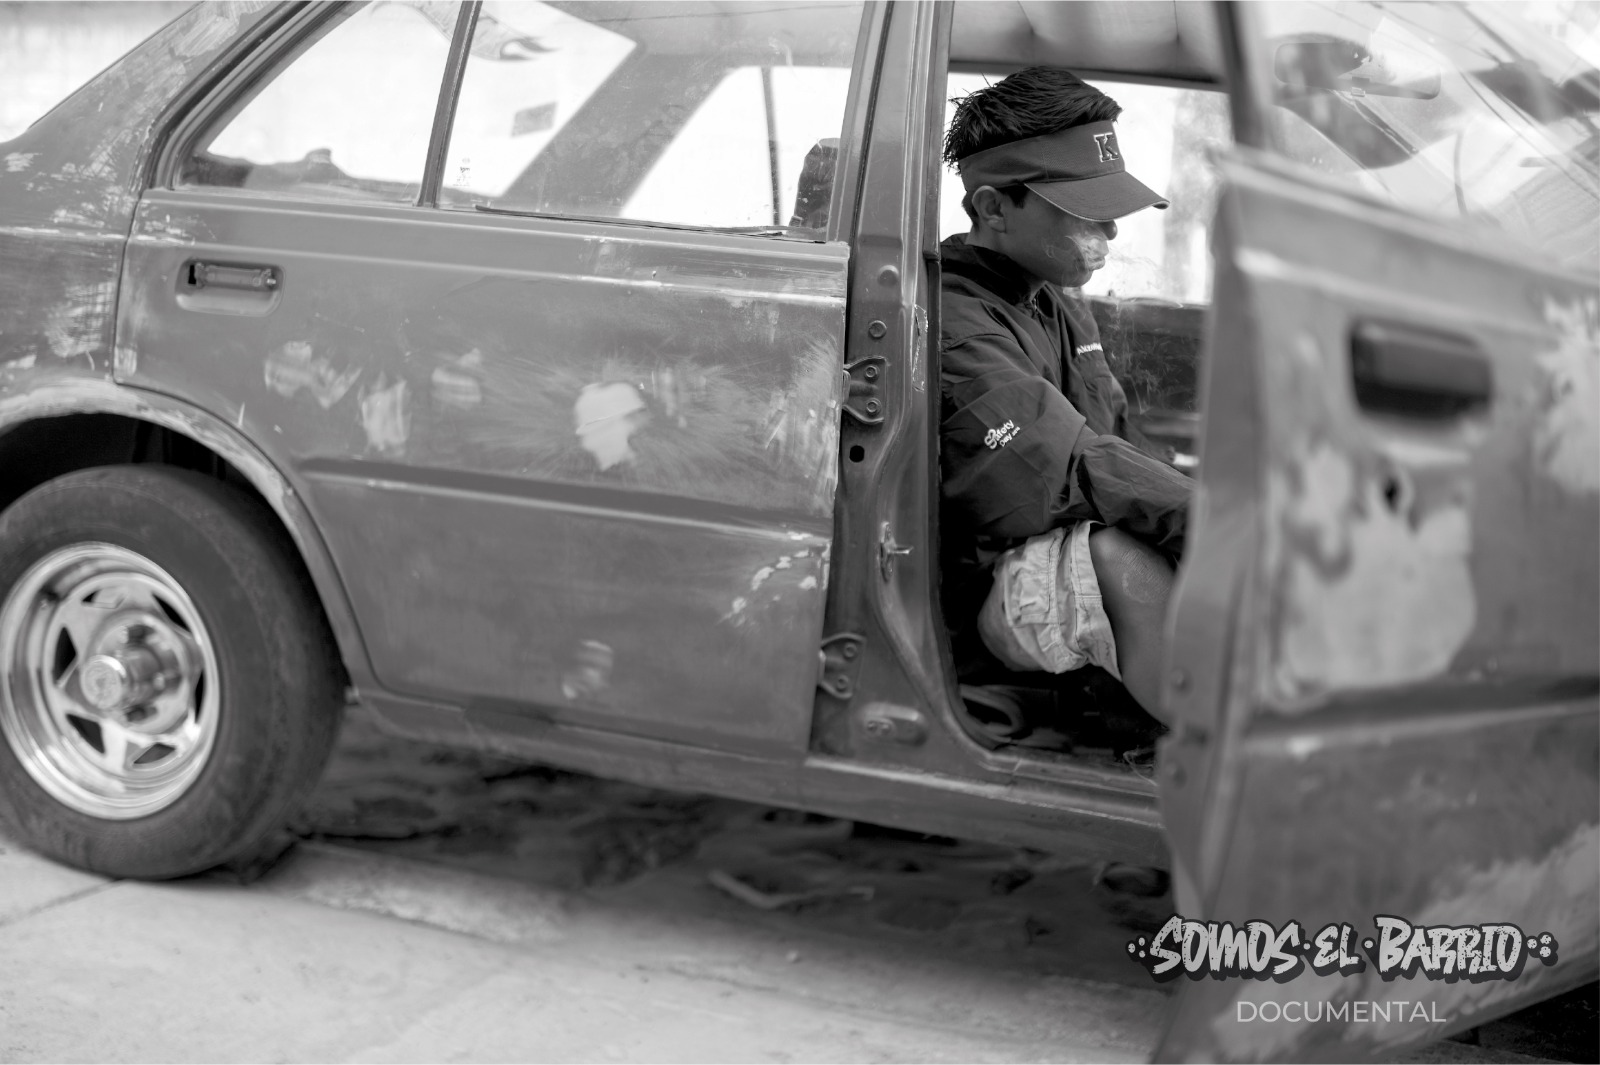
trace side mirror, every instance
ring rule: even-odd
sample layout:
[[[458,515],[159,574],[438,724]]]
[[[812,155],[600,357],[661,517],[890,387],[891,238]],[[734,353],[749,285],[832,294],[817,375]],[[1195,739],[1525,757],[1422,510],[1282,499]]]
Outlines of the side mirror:
[[[1274,54],[1274,73],[1278,81],[1302,92],[1308,89],[1347,93],[1353,96],[1377,96],[1432,100],[1440,93],[1441,71],[1422,56],[1396,49],[1375,49],[1357,42],[1335,38],[1319,37],[1279,43]]]

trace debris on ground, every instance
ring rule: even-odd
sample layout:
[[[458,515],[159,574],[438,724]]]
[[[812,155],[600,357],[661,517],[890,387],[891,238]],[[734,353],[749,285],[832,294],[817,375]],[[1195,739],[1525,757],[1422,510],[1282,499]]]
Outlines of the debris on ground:
[[[708,882],[730,896],[755,908],[768,911],[797,906],[825,899],[855,897],[867,902],[873,899],[876,890],[870,885],[825,886],[794,892],[772,892],[764,891],[731,874],[719,869],[712,869],[707,874]]]

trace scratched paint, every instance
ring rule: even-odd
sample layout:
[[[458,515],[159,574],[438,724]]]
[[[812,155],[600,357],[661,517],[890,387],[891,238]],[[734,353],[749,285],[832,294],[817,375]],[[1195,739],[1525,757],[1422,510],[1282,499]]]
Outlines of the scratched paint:
[[[1534,430],[1536,469],[1576,495],[1600,493],[1600,301],[1592,298],[1570,303],[1546,302],[1545,319],[1557,328],[1561,338],[1556,348],[1539,356],[1538,363],[1547,378],[1541,417]]]
[[[631,436],[650,419],[648,409],[636,388],[624,382],[587,384],[581,389],[573,408],[574,431],[583,449],[593,456],[599,470],[605,471],[623,463],[632,462],[636,457],[630,445]]]
[[[144,241],[184,245],[195,243],[195,238],[182,223],[167,213],[160,216],[147,215],[141,219],[139,229],[139,240]]]
[[[599,640],[587,639],[580,642],[572,651],[569,668],[563,672],[560,688],[564,697],[570,701],[600,699],[609,687],[615,662],[614,648]]]
[[[763,609],[782,604],[786,597],[798,592],[812,592],[821,587],[826,578],[826,561],[829,545],[819,539],[803,536],[798,537],[809,545],[780,555],[773,562],[758,567],[749,578],[747,587],[731,599],[728,610],[719,618],[722,623],[742,626],[761,619]]]
[[[1444,673],[1475,627],[1476,603],[1470,570],[1471,522],[1465,498],[1420,505],[1404,471],[1359,470],[1352,458],[1326,442],[1318,442],[1285,473],[1275,473],[1269,490],[1292,548],[1284,553],[1283,613],[1275,679],[1279,695],[1288,699],[1285,708],[1310,709],[1316,695],[1331,689],[1371,689],[1418,681]]]
[[[450,355],[443,355],[444,362],[436,368],[431,376],[433,402],[439,406],[464,411],[474,410],[482,403],[482,385],[483,353],[475,347],[458,358]]]
[[[366,434],[368,447],[372,450],[383,453],[398,454],[404,451],[410,428],[410,417],[407,394],[407,382],[402,378],[388,385],[386,375],[381,374],[371,390],[363,392],[360,401],[361,423]]]
[[[268,388],[287,398],[292,398],[303,391],[326,410],[341,401],[362,373],[359,367],[336,369],[326,357],[319,356],[308,341],[288,341],[270,353],[264,363],[264,380]]]
[[[0,161],[0,218],[4,219],[0,264],[0,347],[7,358],[39,357],[34,373],[101,375],[111,370],[118,270],[159,115],[170,105],[173,95],[216,60],[220,50],[263,16],[260,4],[197,4],[9,143]]]
[[[103,350],[103,327],[113,311],[117,282],[110,280],[88,284],[69,285],[64,299],[48,313],[44,336],[56,358],[69,359],[88,357],[92,361],[94,353]]]

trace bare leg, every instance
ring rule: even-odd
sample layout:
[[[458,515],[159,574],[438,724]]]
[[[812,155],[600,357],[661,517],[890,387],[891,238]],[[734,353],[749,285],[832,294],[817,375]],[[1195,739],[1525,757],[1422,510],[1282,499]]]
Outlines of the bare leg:
[[[1166,612],[1175,577],[1173,568],[1164,556],[1138,539],[1114,527],[1096,528],[1089,536],[1090,553],[1116,644],[1117,659],[1124,685],[1136,701],[1152,716],[1168,724],[1161,701]]]

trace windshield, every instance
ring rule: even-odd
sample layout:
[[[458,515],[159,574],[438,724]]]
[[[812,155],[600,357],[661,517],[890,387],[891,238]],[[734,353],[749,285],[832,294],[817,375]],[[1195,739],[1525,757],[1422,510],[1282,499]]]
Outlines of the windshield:
[[[1332,2],[1258,5],[1279,110],[1275,131],[1280,151],[1321,171],[1343,175],[1373,194],[1439,216],[1469,220],[1533,244],[1563,266],[1592,273],[1600,270],[1600,72],[1600,6],[1579,3],[1483,4]]]

